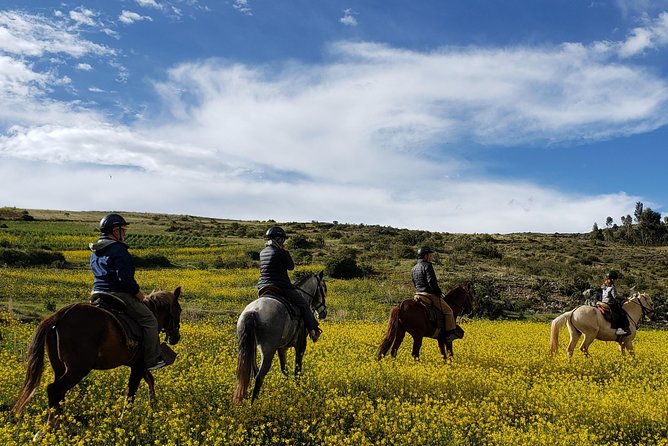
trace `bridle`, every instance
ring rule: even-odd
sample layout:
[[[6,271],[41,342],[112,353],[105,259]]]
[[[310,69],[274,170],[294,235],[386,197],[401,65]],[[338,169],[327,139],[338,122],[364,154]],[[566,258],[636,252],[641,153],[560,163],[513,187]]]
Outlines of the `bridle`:
[[[635,321],[629,316],[629,320],[633,322],[636,328],[637,329],[641,321],[647,318],[650,319],[655,316],[655,311],[653,307],[646,307],[642,302],[640,296],[635,299],[629,299],[628,302],[636,304],[641,307],[641,315],[637,322]]]
[[[321,279],[319,275],[314,275],[317,282],[316,290],[313,294],[296,285],[295,286],[298,290],[307,295],[311,298],[311,305],[313,309],[319,314],[326,310],[325,298],[326,292],[326,285],[323,279]],[[313,305],[317,297],[320,297],[318,305]]]

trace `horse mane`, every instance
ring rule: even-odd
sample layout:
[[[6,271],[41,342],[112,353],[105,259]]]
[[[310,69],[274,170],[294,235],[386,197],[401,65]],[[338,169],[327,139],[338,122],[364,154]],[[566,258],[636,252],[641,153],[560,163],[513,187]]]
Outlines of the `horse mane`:
[[[154,291],[144,298],[143,302],[152,310],[158,310],[164,307],[168,308],[171,307],[172,301],[170,298],[170,293],[161,289],[160,291]]]
[[[315,276],[313,274],[309,274],[302,277],[295,283],[296,286],[300,286],[304,284],[307,280],[308,280]]]

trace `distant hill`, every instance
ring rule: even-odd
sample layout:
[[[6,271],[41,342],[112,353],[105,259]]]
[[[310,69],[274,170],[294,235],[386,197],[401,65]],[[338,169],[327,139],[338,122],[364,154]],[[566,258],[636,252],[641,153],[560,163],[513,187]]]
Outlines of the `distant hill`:
[[[523,317],[539,314],[552,314],[585,302],[581,292],[590,287],[598,287],[607,271],[614,269],[624,275],[618,286],[624,296],[636,291],[649,292],[664,318],[668,291],[668,246],[634,246],[625,241],[607,240],[596,233],[578,234],[458,234],[402,229],[385,226],[328,222],[297,222],[249,221],[181,215],[121,212],[130,224],[128,242],[133,249],[149,251],[157,250],[178,268],[180,262],[174,259],[169,249],[210,248],[234,245],[237,251],[215,261],[193,260],[187,265],[212,268],[243,267],[254,268],[257,260],[253,254],[261,248],[265,229],[274,224],[280,224],[290,235],[289,248],[299,265],[325,264],[335,257],[348,256],[355,260],[370,281],[383,281],[384,286],[396,286],[408,294],[410,286],[409,274],[418,246],[429,245],[439,253],[440,260],[435,269],[444,289],[465,281],[475,282],[478,315],[488,317]],[[41,248],[55,251],[86,250],[87,241],[95,239],[97,223],[107,212],[75,212],[71,211],[0,208],[0,242],[13,249]]]

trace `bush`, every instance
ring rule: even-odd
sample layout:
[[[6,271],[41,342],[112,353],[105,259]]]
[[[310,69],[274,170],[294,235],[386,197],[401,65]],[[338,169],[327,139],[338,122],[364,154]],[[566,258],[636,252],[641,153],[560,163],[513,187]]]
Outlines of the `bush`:
[[[10,266],[17,266],[21,267],[26,266],[48,265],[61,266],[65,264],[65,256],[61,253],[43,249],[37,249],[23,250],[7,248],[0,248],[0,263]]]
[[[364,270],[357,264],[356,257],[356,252],[348,251],[336,255],[327,262],[325,268],[325,273],[333,278],[347,279],[363,277],[364,275]]]
[[[133,256],[134,260],[135,266],[140,267],[171,267],[172,265],[168,258],[162,255],[154,254],[150,254],[142,257],[138,256]]]

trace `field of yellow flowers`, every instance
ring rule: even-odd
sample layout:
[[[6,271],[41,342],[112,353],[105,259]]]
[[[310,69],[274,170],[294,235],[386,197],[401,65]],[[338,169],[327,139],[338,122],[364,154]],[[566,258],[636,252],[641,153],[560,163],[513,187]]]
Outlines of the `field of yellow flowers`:
[[[237,243],[219,247],[164,248],[159,238],[152,249],[132,251],[137,255],[166,253],[175,265],[172,269],[139,269],[136,276],[144,291],[182,287],[183,322],[176,364],[155,372],[157,400],[150,402],[145,384],[132,405],[126,407],[124,395],[130,370],[124,367],[109,371],[94,371],[68,393],[64,406],[64,421],[60,430],[43,431],[47,415],[46,386],[53,378],[49,366],[37,393],[19,417],[10,412],[24,378],[24,358],[37,318],[66,304],[87,299],[92,281],[87,265],[89,253],[79,248],[92,239],[84,224],[79,235],[51,230],[40,234],[7,232],[0,239],[17,246],[39,246],[46,244],[63,250],[68,268],[26,268],[4,267],[0,270],[0,445],[528,445],[668,445],[668,332],[642,328],[635,340],[637,360],[622,359],[615,344],[595,342],[590,349],[593,358],[585,359],[578,351],[570,362],[564,352],[568,337],[563,330],[559,356],[548,356],[549,322],[464,320],[465,338],[454,343],[455,360],[443,364],[435,340],[424,341],[420,363],[410,358],[411,338],[407,336],[397,358],[374,359],[391,305],[411,293],[410,284],[386,279],[328,280],[328,319],[322,322],[324,333],[318,344],[308,343],[302,377],[282,376],[276,363],[266,378],[259,398],[254,404],[231,405],[237,352],[235,321],[242,308],[255,297],[256,268],[222,268],[202,267],[244,257],[251,246]],[[323,266],[299,266],[298,273],[317,273]]]
[[[299,445],[304,444],[347,445],[588,444],[668,444],[668,332],[642,330],[636,340],[637,360],[622,360],[614,344],[595,343],[590,350],[594,358],[586,359],[578,354],[569,362],[563,354],[551,359],[547,353],[549,324],[534,322],[495,322],[478,320],[465,322],[466,338],[455,342],[455,361],[443,364],[434,340],[425,340],[420,363],[410,358],[410,341],[401,347],[398,358],[376,362],[373,355],[385,327],[379,322],[322,322],[325,333],[317,344],[309,343],[304,362],[304,374],[299,380],[281,375],[276,363],[270,372],[257,402],[236,407],[231,404],[236,355],[234,322],[196,322],[184,324],[176,364],[156,372],[157,401],[151,405],[144,385],[132,407],[124,408],[124,392],[129,370],[95,371],[69,393],[64,406],[65,422],[59,431],[46,431],[35,444],[90,445]],[[45,384],[51,380],[50,370],[24,414],[17,418],[9,411],[23,379],[23,356],[34,326],[16,322],[4,314],[0,355],[0,445],[23,445],[31,442],[34,434],[44,427],[46,416]],[[562,332],[562,351],[568,336]]]

